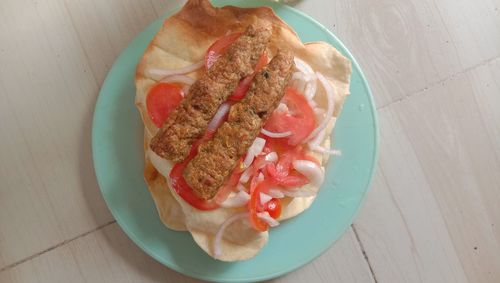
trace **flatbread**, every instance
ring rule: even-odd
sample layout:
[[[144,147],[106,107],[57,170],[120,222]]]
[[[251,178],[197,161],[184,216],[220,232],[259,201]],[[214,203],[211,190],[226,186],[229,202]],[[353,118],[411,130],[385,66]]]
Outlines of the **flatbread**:
[[[145,128],[144,140],[145,150],[145,165],[144,176],[150,192],[154,200],[162,222],[171,229],[181,231],[185,230],[189,231],[198,245],[209,255],[214,256],[213,245],[215,233],[223,222],[236,213],[240,213],[244,209],[231,209],[221,208],[206,212],[199,211],[186,203],[168,186],[166,178],[171,164],[155,155],[149,148],[149,142],[158,130],[147,114],[146,105],[146,96],[150,88],[161,78],[148,74],[148,69],[173,69],[183,67],[203,60],[205,52],[212,43],[225,34],[242,31],[250,24],[257,26],[271,25],[273,33],[267,52],[272,56],[280,47],[294,51],[295,56],[305,61],[316,71],[321,72],[331,84],[335,93],[335,110],[329,124],[327,137],[329,137],[337,117],[340,113],[344,101],[349,92],[349,84],[351,72],[351,63],[332,46],[323,42],[302,43],[294,31],[285,23],[269,7],[243,8],[229,6],[218,8],[213,7],[208,0],[190,0],[179,12],[167,19],[146,50],[137,67],[135,81],[137,90],[135,103],[140,112]],[[244,260],[255,256],[268,240],[269,232],[260,233],[250,228],[246,220],[236,222],[229,226],[222,240],[222,253],[218,259],[225,261]],[[310,206],[316,197],[284,198],[281,220],[296,216]],[[325,108],[327,104],[326,94],[319,83],[315,101],[320,107]],[[313,154],[325,165],[328,157],[315,153]],[[202,69],[188,75],[196,79],[201,75]],[[319,188],[308,185],[302,189],[312,190],[316,192]],[[331,141],[327,138],[322,145],[329,146]]]

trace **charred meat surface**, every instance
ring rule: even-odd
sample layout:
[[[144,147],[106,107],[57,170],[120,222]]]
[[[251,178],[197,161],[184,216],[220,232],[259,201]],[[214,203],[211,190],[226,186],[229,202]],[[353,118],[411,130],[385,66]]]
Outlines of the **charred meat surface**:
[[[180,162],[186,158],[193,143],[204,134],[208,124],[220,106],[234,90],[242,78],[253,73],[254,67],[270,39],[271,31],[270,27],[256,28],[250,25],[245,32],[240,36],[200,79],[192,85],[188,94],[181,103],[170,115],[162,127],[152,139],[150,147],[158,155],[174,162]]]
[[[259,133],[266,120],[275,109],[284,95],[284,89],[289,80],[293,65],[293,56],[291,52],[281,50],[262,71],[256,75],[245,98],[231,107],[228,118],[217,131],[212,140],[207,141],[200,145],[198,154],[190,162],[184,172],[184,178],[198,196],[204,199],[209,199],[213,198],[237,164],[239,159],[245,154]]]

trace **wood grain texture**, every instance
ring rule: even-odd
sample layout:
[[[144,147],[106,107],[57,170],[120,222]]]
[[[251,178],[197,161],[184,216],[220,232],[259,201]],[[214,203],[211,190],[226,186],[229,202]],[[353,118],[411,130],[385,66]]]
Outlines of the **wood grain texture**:
[[[133,245],[118,228],[107,228],[85,235],[112,220],[99,193],[92,167],[90,141],[91,116],[99,88],[116,57],[136,34],[167,10],[180,5],[182,1],[81,1],[52,0],[39,2],[27,1],[1,1],[0,12],[5,24],[0,25],[0,96],[5,103],[0,103],[0,126],[1,144],[0,178],[2,182],[0,193],[0,271],[0,282],[100,282],[137,281],[156,282],[163,281],[192,282],[192,280],[169,270],[155,262]],[[289,280],[311,276],[317,278],[331,277],[363,282],[372,276],[351,230],[329,253],[300,272],[288,276]],[[343,257],[333,261],[344,268],[329,271],[333,254],[339,254]],[[25,26],[26,17],[37,23]],[[324,274],[316,275],[316,269],[324,270]]]
[[[10,283],[33,282],[181,282],[202,282],[184,276],[165,267],[151,258],[130,241],[117,224],[114,223],[104,228],[79,238],[35,258],[0,273],[0,282]],[[306,280],[314,280],[311,282],[330,282],[334,280],[338,282],[373,282],[369,269],[362,256],[353,232],[350,230],[341,238],[335,246],[312,263],[297,271],[289,274],[284,277],[268,282],[302,282]]]
[[[500,111],[500,0],[382,0],[378,1],[360,0],[303,0],[296,3],[297,8],[311,15],[339,36],[358,59],[370,82],[380,111],[381,145],[379,168],[364,207],[354,225],[335,245],[318,259],[298,270],[271,282],[396,282],[500,282]],[[99,88],[115,59],[135,35],[164,12],[182,4],[184,0],[165,1],[161,0],[138,1],[2,0],[0,6],[0,158],[0,282],[198,282],[165,268],[138,249],[112,221],[99,192],[92,167],[90,139],[91,117]]]
[[[297,6],[331,28],[355,55],[370,82],[378,106],[384,106],[426,88],[468,68],[474,67],[500,55],[500,23],[499,1],[482,0],[478,1],[404,0],[383,0],[379,1],[359,0],[340,0],[332,1],[332,9],[320,9],[322,0],[301,1]]]
[[[381,138],[380,166],[372,192],[355,226],[378,279],[383,282],[500,282],[500,234],[498,228],[500,224],[500,161],[498,135],[500,131],[500,116],[493,109],[499,105],[500,82],[500,60],[498,59],[456,76],[419,94],[380,110]]]
[[[90,230],[112,219],[100,197],[92,166],[90,142],[90,130],[91,118],[99,86],[90,73],[90,66],[64,6],[59,2],[1,1],[0,12],[3,22],[0,26],[0,40],[1,44],[0,63],[0,136],[0,179],[2,183],[0,194],[0,268],[13,263]],[[34,24],[26,24],[27,18]]]

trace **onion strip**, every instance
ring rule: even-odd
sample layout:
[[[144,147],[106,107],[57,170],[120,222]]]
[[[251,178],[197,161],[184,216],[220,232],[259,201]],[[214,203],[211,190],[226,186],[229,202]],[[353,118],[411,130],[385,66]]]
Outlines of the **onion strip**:
[[[342,154],[343,153],[339,150],[335,149],[328,149],[320,146],[316,146],[311,149],[314,151],[315,151],[326,154],[337,156],[341,156]]]
[[[290,131],[288,131],[280,133],[274,132],[269,131],[263,128],[261,129],[261,133],[269,137],[274,138],[282,138],[290,136],[293,133]]]
[[[240,207],[245,205],[250,199],[250,195],[243,190],[240,190],[240,191],[230,198],[226,199],[225,201],[220,204],[221,207],[228,208]]]
[[[261,153],[265,145],[266,141],[267,140],[257,137],[252,144],[248,150],[245,158],[243,164],[244,162],[245,167],[249,167],[253,161],[255,156],[256,156]]]
[[[270,216],[268,212],[266,211],[264,212],[257,213],[257,215],[260,219],[264,221],[271,227],[275,227],[279,225],[279,222]]]
[[[224,119],[224,118],[229,111],[231,106],[230,105],[230,104],[226,102],[221,105],[212,119],[209,123],[207,127],[207,131],[215,132],[222,123]]]
[[[173,75],[171,76],[167,76],[160,80],[160,82],[170,83],[173,82],[179,82],[188,85],[192,85],[195,81],[196,80],[186,75]]]
[[[219,228],[215,235],[213,246],[214,258],[218,259],[221,255],[222,251],[221,250],[221,242],[223,234],[226,228],[234,222],[238,220],[249,216],[249,212],[242,212],[244,213],[239,213],[232,216],[225,221],[224,222]]]
[[[148,70],[148,74],[151,76],[158,76],[163,77],[177,75],[185,74],[190,73],[200,68],[204,65],[204,61],[202,60],[200,61],[195,63],[187,66],[175,69],[159,69],[155,68],[151,69]]]
[[[304,61],[301,59],[297,57],[295,57],[294,60],[296,66],[298,70],[307,75],[312,74],[314,73],[313,69]]]
[[[332,87],[330,84],[322,74],[318,72],[316,72],[317,77],[320,82],[322,85],[326,92],[327,98],[327,110],[325,119],[324,119],[316,129],[314,129],[306,140],[312,139],[313,138],[324,129],[326,128],[330,119],[333,115],[334,107],[334,92]]]
[[[293,164],[294,169],[308,178],[313,186],[321,186],[324,180],[324,174],[321,168],[314,162],[307,160],[294,160],[292,164]]]

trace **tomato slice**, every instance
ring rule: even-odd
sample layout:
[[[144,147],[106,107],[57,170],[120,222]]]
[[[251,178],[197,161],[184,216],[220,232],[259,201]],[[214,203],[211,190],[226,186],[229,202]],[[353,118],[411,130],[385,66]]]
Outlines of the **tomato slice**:
[[[309,183],[309,180],[303,175],[298,172],[292,167],[292,163],[294,160],[305,159],[306,155],[304,154],[303,150],[299,148],[295,148],[294,150],[290,150],[281,154],[277,163],[276,164],[272,163],[266,165],[266,169],[267,177],[276,185],[281,186],[286,188],[299,187]]]
[[[262,232],[267,231],[268,227],[267,223],[259,218],[257,214],[258,213],[264,211],[264,208],[261,203],[260,196],[260,192],[264,190],[268,184],[264,181],[258,184],[255,188],[251,195],[251,198],[248,204],[249,205],[250,217],[250,221],[254,229],[255,229]]]
[[[281,202],[280,200],[276,198],[272,198],[271,200],[266,203],[265,210],[266,211],[270,214],[269,215],[275,219],[279,218],[282,209]]]
[[[238,33],[232,33],[224,36],[219,39],[212,44],[207,51],[205,55],[205,68],[208,70],[214,63],[224,52],[241,34],[241,32],[236,32]]]
[[[237,87],[229,97],[228,100],[235,102],[239,101],[244,98],[249,89],[251,85],[251,83],[256,73],[262,69],[266,64],[267,66],[268,60],[267,54],[265,51],[259,58],[256,64],[254,73],[251,75],[246,77],[241,80]]]
[[[279,140],[285,141],[292,146],[298,145],[303,142],[305,138],[307,138],[314,129],[316,124],[316,120],[314,112],[310,105],[308,103],[305,97],[296,90],[292,88],[288,88],[285,90],[285,94],[283,101],[287,106],[290,112],[291,113],[282,113],[274,111],[264,126],[265,129],[272,132],[282,132],[291,131],[293,135]]]
[[[183,199],[192,206],[200,210],[213,210],[219,207],[219,204],[226,200],[232,189],[236,186],[243,171],[240,166],[234,169],[229,179],[219,190],[214,198],[210,200],[203,199],[196,196],[192,188],[188,185],[183,176],[183,173],[189,162],[191,160],[195,157],[198,152],[198,148],[201,143],[212,138],[214,134],[213,132],[208,132],[200,139],[194,143],[188,156],[184,161],[175,164],[169,175],[173,190]]]
[[[259,58],[256,64],[254,71],[257,72],[258,72],[264,68],[268,63],[268,57],[266,52],[264,50],[264,52]]]
[[[151,88],[146,98],[146,105],[149,116],[153,122],[157,127],[161,127],[170,114],[170,112],[178,106],[182,100],[182,88],[176,84],[166,83],[159,83]]]

